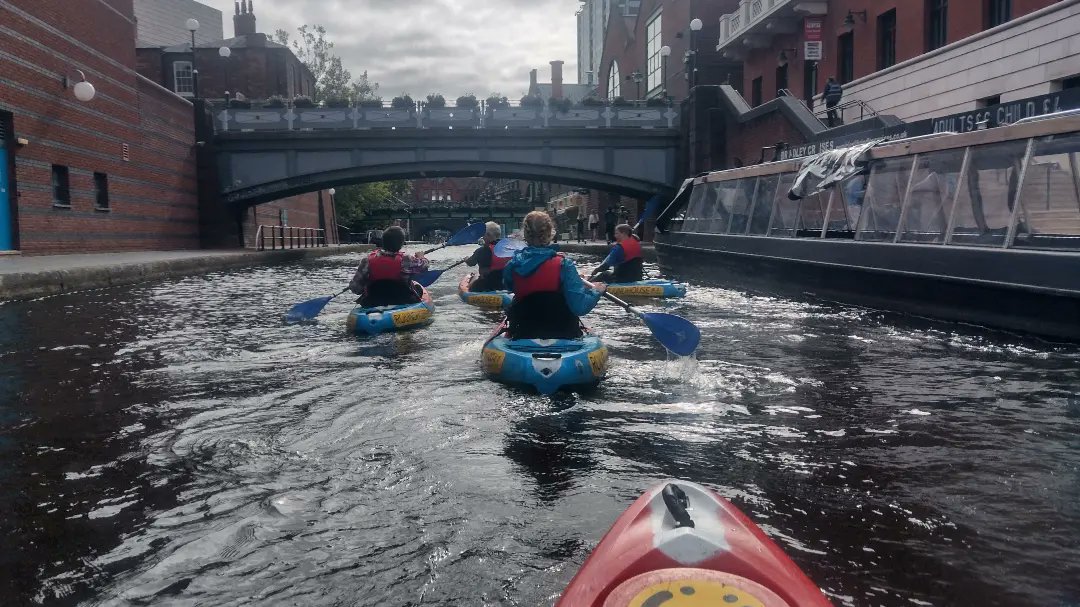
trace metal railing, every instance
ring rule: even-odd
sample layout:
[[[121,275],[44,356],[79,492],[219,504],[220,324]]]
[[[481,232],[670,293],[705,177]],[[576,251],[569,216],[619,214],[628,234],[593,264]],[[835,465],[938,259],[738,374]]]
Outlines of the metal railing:
[[[879,115],[869,104],[861,100],[854,99],[849,101],[843,102],[832,108],[838,115],[840,122],[835,126],[839,126],[845,123],[847,116],[847,110],[854,108],[858,108],[859,121]],[[821,109],[813,113],[824,124],[828,124],[827,117],[829,110],[826,106]]]
[[[255,238],[258,251],[266,250],[304,248],[327,247],[325,230],[321,229],[271,225],[259,225]],[[266,246],[269,239],[269,247]]]

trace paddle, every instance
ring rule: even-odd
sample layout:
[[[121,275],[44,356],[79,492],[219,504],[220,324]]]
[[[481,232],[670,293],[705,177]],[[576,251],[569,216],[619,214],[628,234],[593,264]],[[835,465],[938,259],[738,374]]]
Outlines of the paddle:
[[[311,320],[319,314],[331,300],[349,291],[348,287],[333,296],[319,298],[306,301],[295,305],[286,312],[285,319],[289,322],[295,322]],[[474,223],[465,227],[440,246],[424,251],[425,255],[449,246],[455,246],[472,243],[483,237],[486,227],[484,223]]]
[[[493,253],[495,256],[505,258],[510,258],[514,256],[517,251],[524,249],[528,245],[522,240],[510,238],[506,238],[501,240],[495,245]]]
[[[603,296],[643,320],[654,336],[665,348],[679,356],[689,356],[694,353],[700,341],[700,330],[693,323],[679,316],[663,313],[647,313],[639,310],[630,304],[610,294],[605,292]]]
[[[466,262],[468,259],[463,259],[441,270],[430,270],[423,273],[414,278],[415,281],[425,287],[429,286],[439,279],[443,273]]]

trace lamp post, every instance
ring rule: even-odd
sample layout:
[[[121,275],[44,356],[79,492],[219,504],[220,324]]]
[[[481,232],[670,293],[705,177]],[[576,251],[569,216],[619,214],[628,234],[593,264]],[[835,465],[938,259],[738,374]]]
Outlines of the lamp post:
[[[192,67],[193,89],[193,97],[197,100],[199,96],[198,89],[198,71],[196,65],[196,46],[195,35],[200,26],[199,20],[190,17],[186,22],[186,28],[191,34]]]
[[[667,85],[667,66],[668,58],[671,54],[672,50],[670,46],[665,45],[661,47],[660,52],[662,64],[662,93],[666,101],[668,96]]]
[[[697,67],[696,52],[696,41],[697,33],[703,28],[703,24],[702,20],[698,18],[694,18],[690,23],[690,59],[689,82],[689,87],[692,91],[697,81],[696,75]]]
[[[231,48],[225,46],[219,47],[219,56],[225,60],[225,73],[226,77],[225,90],[225,97],[227,101],[229,97],[230,81],[229,69],[230,65],[229,59],[231,56]]]
[[[641,99],[640,86],[641,83],[644,79],[644,75],[640,71],[636,70],[626,77],[626,79],[635,83],[636,87],[636,99]]]

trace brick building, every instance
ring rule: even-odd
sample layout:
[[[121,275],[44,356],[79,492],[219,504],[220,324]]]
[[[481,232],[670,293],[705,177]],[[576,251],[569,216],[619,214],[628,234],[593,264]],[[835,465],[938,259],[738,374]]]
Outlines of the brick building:
[[[725,59],[714,50],[714,42],[719,34],[719,18],[723,13],[737,9],[740,0],[642,0],[620,5],[609,14],[604,38],[599,81],[601,96],[610,98],[643,99],[668,95],[677,101],[685,99],[690,87],[690,65],[696,65],[695,84],[717,84],[741,79],[740,62]],[[701,19],[702,28],[698,31],[691,30],[691,21]],[[665,58],[661,51],[666,45],[672,52]]]
[[[28,253],[51,253],[145,249],[195,248],[199,243],[192,104],[135,73],[136,28],[132,0],[85,0],[75,12],[67,0],[1,0],[4,27],[0,29],[0,46],[17,60],[5,60],[0,70],[0,121],[4,144],[0,159],[6,170],[0,172],[0,209],[0,248]],[[80,101],[75,94],[87,97],[88,85],[78,85],[84,76],[95,92],[89,101]]]
[[[250,99],[266,99],[275,95],[287,99],[299,96],[314,97],[315,79],[312,73],[294,54],[289,48],[269,39],[266,34],[257,31],[257,23],[252,0],[244,0],[235,4],[234,38],[201,41],[197,36],[194,57],[188,32],[165,45],[140,43],[137,53],[137,68],[139,73],[184,97],[194,97],[198,86],[198,96],[207,99],[224,99],[227,92],[233,95],[238,92]],[[197,33],[204,28],[201,23]]]
[[[773,1],[746,3],[722,17],[717,47],[721,53],[744,62],[742,92],[752,108],[776,97],[778,89],[788,89],[798,99],[818,98],[814,110],[820,110],[820,91],[827,77],[834,77],[845,86],[844,100],[862,102],[845,110],[848,123],[874,113],[895,115],[902,120],[915,120],[1055,92],[1080,76],[1080,49],[1074,44],[1080,33],[1080,7],[1075,0],[834,0],[811,2]],[[804,58],[807,21],[820,25],[822,60],[809,62]]]
[[[196,34],[196,43],[207,43],[224,38],[222,11],[193,0],[134,0],[134,12],[136,20],[138,46],[170,46],[182,40],[188,39],[190,35],[185,26],[188,18],[196,18],[200,23],[200,27]]]

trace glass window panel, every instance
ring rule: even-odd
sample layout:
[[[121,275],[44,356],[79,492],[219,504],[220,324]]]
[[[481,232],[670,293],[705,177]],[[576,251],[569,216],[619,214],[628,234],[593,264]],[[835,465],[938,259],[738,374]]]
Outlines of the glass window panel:
[[[684,219],[683,230],[689,232],[695,232],[699,231],[699,226],[704,208],[709,188],[708,184],[699,184],[694,186]]]
[[[803,199],[800,207],[800,211],[799,235],[806,237],[820,237],[820,232],[823,225],[825,208],[828,203],[829,191],[825,191],[812,195]],[[805,233],[805,231],[814,233]]]
[[[1019,247],[1050,248],[1080,248],[1080,132],[1062,135],[1048,136],[1036,140],[1021,192],[1021,213],[1018,223],[1017,236],[1012,246]]]
[[[776,209],[773,215],[770,236],[794,236],[798,217],[799,200],[790,200],[787,195],[795,180],[796,172],[781,174],[775,198],[776,202]]]
[[[174,89],[178,94],[186,96],[193,95],[194,89],[194,82],[193,67],[191,62],[173,62],[174,78]]]
[[[1026,151],[1027,141],[1022,140],[972,147],[967,176],[958,186],[953,232],[949,243],[978,246],[1003,246],[1011,219],[1011,209],[1018,185],[1020,168]]]
[[[662,13],[657,13],[649,22],[646,29],[647,51],[646,55],[647,65],[647,90],[651,91],[661,85],[662,75],[661,76],[662,58],[660,52],[662,45],[661,27],[662,21]]]
[[[763,235],[767,233],[777,190],[780,175],[770,175],[761,177],[751,213],[750,224],[748,233],[754,235]]]
[[[902,242],[943,243],[964,157],[964,149],[952,149],[919,156],[909,195],[901,237]]]
[[[732,206],[728,232],[732,234],[745,234],[756,187],[759,180],[758,178],[746,178],[740,180],[737,188],[735,192]]]
[[[863,204],[863,214],[859,236],[860,240],[875,241],[892,241],[895,237],[904,196],[908,183],[913,157],[908,156],[877,160],[872,163],[869,184]]]

